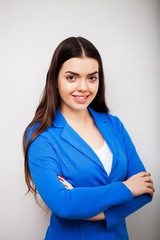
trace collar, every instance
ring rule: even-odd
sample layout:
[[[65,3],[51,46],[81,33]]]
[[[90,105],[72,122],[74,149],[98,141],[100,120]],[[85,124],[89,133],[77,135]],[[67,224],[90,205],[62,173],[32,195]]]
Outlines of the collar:
[[[65,127],[65,126],[67,123],[66,119],[64,117],[58,108],[56,111],[56,116],[52,124],[53,124],[54,127],[58,127],[62,128]],[[92,117],[95,122],[98,120],[103,121],[101,122],[105,122],[107,121],[106,114],[104,113],[100,113],[95,111],[90,107],[88,107],[89,113],[90,113]]]

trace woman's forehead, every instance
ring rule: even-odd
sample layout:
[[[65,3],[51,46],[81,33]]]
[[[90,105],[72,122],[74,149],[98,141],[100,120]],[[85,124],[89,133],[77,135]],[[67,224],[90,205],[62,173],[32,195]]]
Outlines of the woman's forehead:
[[[67,61],[63,63],[61,70],[61,71],[65,72],[67,71],[71,71],[76,73],[80,73],[83,72],[88,73],[86,74],[92,73],[97,71],[98,72],[99,65],[97,60],[93,58],[90,58],[87,57],[83,58],[71,58],[67,60]]]

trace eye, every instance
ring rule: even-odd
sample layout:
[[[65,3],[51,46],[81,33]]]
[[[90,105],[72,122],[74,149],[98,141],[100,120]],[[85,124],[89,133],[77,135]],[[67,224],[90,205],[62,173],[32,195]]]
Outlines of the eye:
[[[76,77],[72,75],[70,76],[69,77],[68,75],[67,80],[73,81],[76,80]]]
[[[88,79],[93,82],[97,80],[98,78],[95,76],[93,76]]]

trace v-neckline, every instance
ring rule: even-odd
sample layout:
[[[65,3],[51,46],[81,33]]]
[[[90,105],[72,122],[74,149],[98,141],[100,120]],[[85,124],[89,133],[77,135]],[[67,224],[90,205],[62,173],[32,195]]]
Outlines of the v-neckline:
[[[74,130],[67,121],[59,109],[58,111],[59,111],[58,115],[58,119],[56,120],[55,125],[63,127],[62,134],[61,132],[61,137],[67,141],[81,152],[84,154],[101,167],[106,174],[107,178],[109,177],[101,161],[96,154],[91,146]],[[90,108],[88,108],[89,112],[93,119],[94,123],[97,128],[108,145],[109,148],[112,153],[113,156],[111,169],[110,176],[112,171],[117,160],[117,145],[116,141],[114,141],[115,138],[112,129],[107,125],[109,124],[105,124],[107,119],[108,118],[104,119],[104,117],[100,117],[101,115]]]

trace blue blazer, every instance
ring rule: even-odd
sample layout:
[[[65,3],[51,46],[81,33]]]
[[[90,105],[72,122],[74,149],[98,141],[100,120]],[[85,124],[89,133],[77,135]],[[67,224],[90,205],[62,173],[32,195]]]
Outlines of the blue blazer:
[[[64,240],[62,239],[71,240],[113,240],[128,239],[128,235],[126,227],[125,218],[129,215],[134,212],[147,203],[152,199],[148,193],[134,198],[131,192],[122,182],[131,176],[141,171],[146,171],[127,132],[120,120],[116,117],[109,114],[100,113],[96,112],[89,108],[91,114],[97,127],[104,138],[113,154],[113,162],[109,177],[101,162],[90,146],[77,134],[67,122],[59,110],[57,110],[55,119],[50,127],[36,138],[29,147],[28,156],[30,172],[35,185],[41,197],[52,212],[50,223],[45,238],[47,240]],[[58,174],[64,177],[67,181],[73,185],[74,189],[67,190],[57,177]],[[97,221],[85,220],[102,212],[105,212],[105,220]],[[37,125],[29,129],[27,136],[28,140]]]

